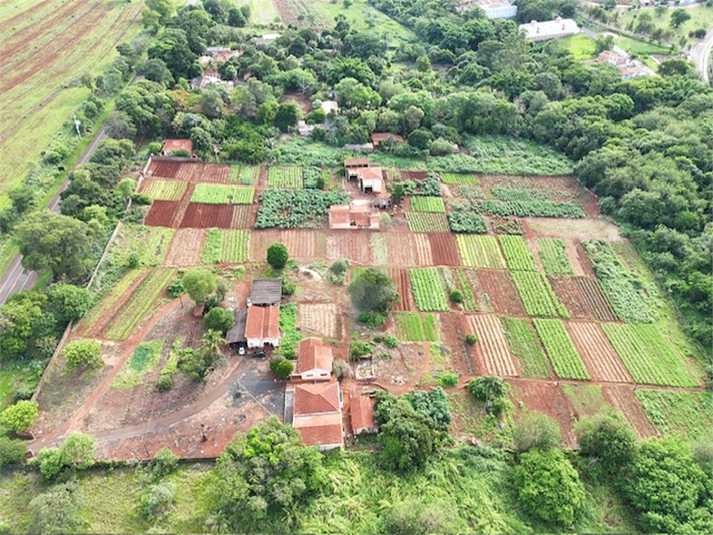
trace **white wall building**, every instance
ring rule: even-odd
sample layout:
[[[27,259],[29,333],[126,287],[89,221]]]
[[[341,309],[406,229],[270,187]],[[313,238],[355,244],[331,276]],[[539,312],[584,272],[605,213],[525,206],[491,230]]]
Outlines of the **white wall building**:
[[[563,19],[559,17],[557,19],[548,21],[533,21],[527,24],[523,24],[519,26],[520,33],[525,33],[525,36],[528,40],[537,41],[559,38],[580,33],[581,30],[574,20],[570,19]]]
[[[488,18],[493,19],[510,19],[515,18],[517,11],[517,6],[505,0],[478,0],[475,4],[483,10]]]

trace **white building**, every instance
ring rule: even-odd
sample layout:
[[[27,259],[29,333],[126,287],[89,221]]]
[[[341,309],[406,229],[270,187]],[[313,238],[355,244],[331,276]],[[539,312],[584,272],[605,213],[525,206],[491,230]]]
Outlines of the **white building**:
[[[559,38],[580,33],[581,29],[573,19],[563,19],[559,17],[554,20],[538,22],[539,21],[533,21],[527,24],[523,24],[519,26],[520,32],[525,34],[525,36],[528,40],[537,41]]]
[[[484,11],[486,16],[491,19],[510,19],[515,18],[517,11],[517,6],[505,0],[479,0],[474,4],[480,7]]]

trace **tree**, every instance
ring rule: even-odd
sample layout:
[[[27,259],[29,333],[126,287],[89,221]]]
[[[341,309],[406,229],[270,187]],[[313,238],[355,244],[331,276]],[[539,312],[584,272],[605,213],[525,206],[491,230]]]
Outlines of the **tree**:
[[[204,269],[195,269],[186,272],[182,279],[183,286],[191,299],[195,302],[197,306],[204,306],[210,295],[216,291],[218,286],[218,278],[216,274]]]
[[[519,452],[525,452],[533,449],[546,450],[553,449],[559,447],[561,443],[561,432],[556,421],[542,413],[537,411],[533,411],[526,414],[517,425],[514,435],[514,439],[516,447]]]
[[[0,413],[0,423],[3,426],[16,433],[20,433],[26,431],[39,416],[38,403],[27,400],[21,400],[8,407]]]
[[[635,457],[637,446],[637,436],[620,413],[604,413],[599,415],[582,419],[576,428],[581,455],[600,462],[605,473],[612,475],[627,467]]]
[[[89,370],[101,368],[104,363],[101,357],[101,346],[98,342],[91,340],[76,340],[67,344],[64,348],[62,352],[66,360],[65,369],[68,373],[79,368]]]
[[[299,119],[300,115],[297,105],[293,103],[288,103],[286,104],[282,104],[278,106],[274,120],[274,125],[282,132],[288,132],[290,128],[294,127]]]
[[[107,134],[114,139],[133,138],[136,136],[136,128],[133,124],[130,117],[125,112],[113,110],[107,118],[104,124]]]
[[[691,16],[688,10],[683,8],[678,8],[671,13],[670,21],[670,25],[675,28],[677,28],[687,21],[690,20]]]
[[[165,62],[157,57],[144,62],[138,70],[138,74],[143,76],[147,79],[158,83],[165,87],[167,87],[173,83],[173,77]]]
[[[196,55],[189,46],[186,33],[183,29],[171,28],[166,28],[155,41],[154,45],[148,50],[148,55],[149,59],[159,59],[163,61],[175,79],[184,78],[188,80],[200,76],[202,71]]]
[[[83,503],[76,481],[54,485],[43,493],[36,496],[29,503],[30,519],[28,529],[30,533],[40,533],[48,535],[61,535],[78,532],[86,526],[86,521],[81,517],[80,513]]]
[[[201,95],[201,108],[204,115],[210,119],[216,119],[222,117],[224,105],[223,101],[220,95],[215,90],[205,89]]]
[[[273,269],[280,270],[285,267],[289,258],[289,254],[287,249],[282,243],[274,243],[267,249],[267,261]]]
[[[406,399],[398,398],[388,410],[380,429],[379,440],[383,447],[381,456],[386,465],[396,470],[403,471],[408,471],[423,465],[434,450],[434,436],[432,428],[433,422],[423,412],[417,411]]]
[[[293,526],[294,516],[288,513],[304,506],[312,495],[321,489],[324,484],[322,458],[316,448],[304,446],[298,433],[291,425],[283,425],[274,417],[257,426],[228,445],[225,451],[217,460],[211,481],[214,499],[212,503],[219,517],[230,531],[255,532],[290,530]],[[271,521],[275,529],[267,527]]]
[[[92,263],[92,253],[97,244],[97,237],[89,225],[71,217],[45,210],[29,214],[16,228],[15,237],[22,255],[23,266],[40,272],[49,268],[55,277],[78,280],[88,273]]]
[[[0,357],[5,361],[18,358],[29,360],[36,357],[49,357],[54,349],[58,327],[56,319],[52,313],[48,311],[48,299],[46,295],[33,291],[23,291],[10,296],[6,302],[0,306],[0,320],[2,324],[2,334],[0,338]]]
[[[684,59],[678,58],[674,58],[662,62],[659,66],[658,71],[661,76],[685,76],[689,74],[693,71],[693,65]]]
[[[0,467],[1,467],[11,464],[21,464],[25,462],[25,460],[27,449],[27,441],[24,440],[12,439],[6,436],[0,436]]]
[[[398,293],[392,280],[388,276],[384,270],[369,268],[359,272],[358,276],[352,281],[349,287],[349,293],[352,302],[360,312],[375,312],[381,314],[388,314],[391,308],[398,300]]]
[[[96,440],[93,436],[79,433],[74,433],[69,436],[59,448],[45,448],[41,450],[38,455],[38,460],[40,471],[45,478],[49,480],[53,479],[66,470],[82,470],[90,467],[95,463],[97,445]]]
[[[579,518],[583,510],[585,491],[576,471],[565,458],[561,450],[533,450],[521,455],[521,464],[514,469],[514,478],[520,502],[529,514],[553,525],[571,527]]]
[[[475,399],[485,404],[486,411],[498,417],[508,405],[508,401],[507,396],[509,392],[509,388],[507,383],[502,378],[493,376],[482,376],[474,379],[468,383],[468,390]]]
[[[362,84],[355,79],[349,77],[341,80],[335,85],[335,91],[337,95],[337,101],[341,107],[349,108],[368,109],[375,108],[381,105],[382,99],[378,93],[369,87]]]
[[[55,316],[60,323],[68,323],[80,319],[90,308],[94,300],[94,295],[86,288],[64,283],[56,283],[47,289],[48,303]]]
[[[283,379],[288,379],[294,370],[294,365],[291,360],[286,359],[282,359],[275,367],[274,373],[277,377]]]
[[[227,22],[229,26],[236,27],[241,27],[245,26],[247,22],[245,17],[242,11],[239,8],[233,7],[229,9]]]
[[[234,314],[228,310],[217,307],[210,310],[203,318],[205,324],[208,329],[218,331],[224,334],[234,326],[235,320]]]

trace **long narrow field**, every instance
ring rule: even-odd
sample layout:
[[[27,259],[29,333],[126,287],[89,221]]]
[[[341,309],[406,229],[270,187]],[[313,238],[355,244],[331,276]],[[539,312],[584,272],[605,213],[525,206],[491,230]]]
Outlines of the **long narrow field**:
[[[468,266],[493,269],[505,269],[506,265],[497,242],[493,236],[482,236],[458,234],[456,237],[463,265]]]
[[[508,344],[500,320],[496,315],[470,315],[466,317],[470,331],[478,337],[474,349],[478,368],[482,370],[482,373],[501,376],[518,376],[516,365],[510,353]]]
[[[551,376],[549,364],[536,332],[528,319],[522,319],[503,317],[502,322],[505,333],[511,352],[518,359],[523,377],[543,378],[547,378]]]
[[[599,326],[595,323],[583,322],[567,322],[567,329],[587,368],[595,380],[618,382],[634,382],[621,360]]]
[[[556,373],[560,378],[564,378],[586,380],[590,378],[582,361],[578,354],[574,345],[563,324],[560,320],[546,319],[534,319],[533,322],[540,338],[545,348]]]
[[[100,74],[118,55],[114,47],[123,40],[128,40],[138,33],[143,2],[110,2],[99,0],[54,0],[46,2],[28,2],[18,5],[19,9],[8,12],[0,22],[0,45],[3,51],[3,61],[0,67],[0,86],[4,101],[12,106],[3,106],[3,118],[0,129],[0,194],[4,194],[23,177],[39,158],[51,139],[90,93],[89,89],[75,85],[84,73]]]

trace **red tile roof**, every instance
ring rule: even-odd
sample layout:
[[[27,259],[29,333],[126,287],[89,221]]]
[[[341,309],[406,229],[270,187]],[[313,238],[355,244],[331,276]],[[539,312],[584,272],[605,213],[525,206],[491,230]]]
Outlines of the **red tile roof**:
[[[314,446],[343,445],[343,430],[341,413],[334,413],[312,416],[296,416],[293,424],[295,428],[300,434],[305,445]]]
[[[262,307],[258,306],[252,306],[248,308],[245,333],[245,339],[256,339],[279,338],[280,334],[279,329],[279,307],[273,306]]]
[[[191,140],[187,139],[165,139],[163,143],[162,151],[166,153],[170,153],[179,150],[183,150],[187,151],[192,154],[193,150],[193,145]]]
[[[368,167],[364,168],[357,169],[357,173],[362,180],[382,180],[382,171],[380,167]]]
[[[345,167],[351,167],[368,166],[370,161],[366,158],[352,158],[350,159],[346,159],[344,162]]]
[[[390,137],[393,137],[396,142],[406,143],[402,136],[390,133],[372,133],[371,136],[372,142],[374,146],[378,146],[380,142],[386,140]]]
[[[300,341],[299,345],[298,366],[298,373],[302,373],[316,369],[325,370],[331,373],[333,360],[332,350],[331,347],[323,345],[322,340],[315,337],[310,337]]]
[[[339,386],[336,382],[324,384],[301,384],[295,386],[294,399],[294,416],[308,415],[312,415],[335,412],[340,413]]]
[[[329,210],[329,215],[330,225],[348,225],[350,222],[350,215],[349,213],[350,209],[348,205],[332,205]]]
[[[375,399],[357,394],[352,396],[350,404],[352,429],[355,435],[366,430],[376,429],[376,425],[374,417],[374,409]]]

